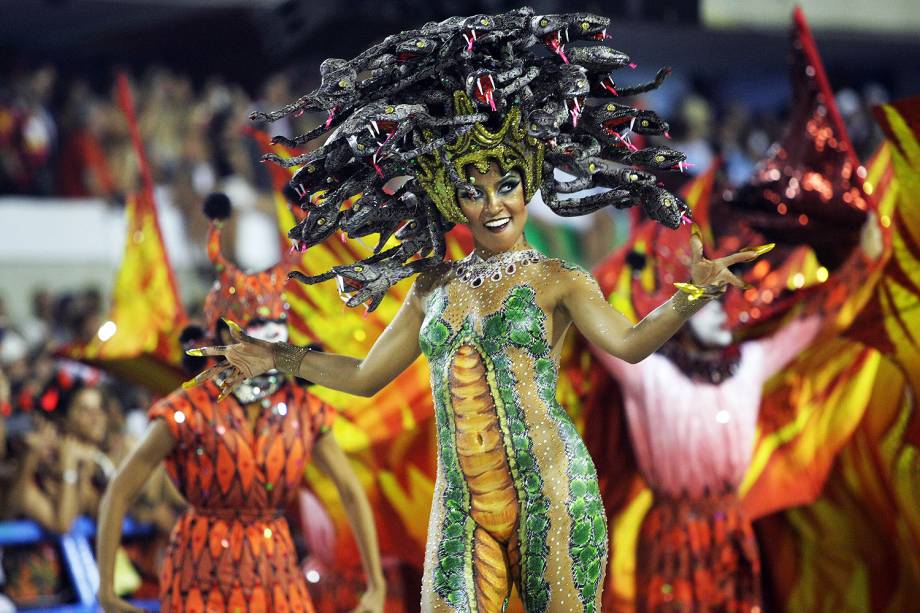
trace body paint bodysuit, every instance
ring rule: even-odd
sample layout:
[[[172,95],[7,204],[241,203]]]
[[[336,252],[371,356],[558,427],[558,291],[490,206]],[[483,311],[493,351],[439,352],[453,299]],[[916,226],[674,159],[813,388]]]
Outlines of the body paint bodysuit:
[[[557,274],[572,274],[570,267],[528,250],[494,258],[471,272],[468,259],[447,269],[429,291],[422,290],[426,315],[420,331],[420,347],[429,360],[438,432],[438,466],[423,580],[422,610],[491,613],[504,610],[513,581],[528,612],[598,611],[607,550],[606,522],[593,462],[568,415],[555,399],[558,362],[551,347],[553,317],[537,298]]]

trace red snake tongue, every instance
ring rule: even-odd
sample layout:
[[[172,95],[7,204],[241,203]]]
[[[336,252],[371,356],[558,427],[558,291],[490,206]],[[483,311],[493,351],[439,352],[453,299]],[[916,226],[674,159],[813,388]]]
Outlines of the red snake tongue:
[[[470,29],[465,32],[462,35],[464,39],[467,43],[467,52],[472,53],[475,41],[477,40],[477,35],[475,29]]]
[[[615,88],[615,84],[610,76],[606,76],[600,83],[602,87],[609,91],[615,96],[619,95]]]
[[[350,278],[343,277],[341,274],[336,277],[336,283],[340,298],[343,302],[347,302],[351,298],[351,294],[363,288],[364,284],[363,282]]]
[[[612,135],[617,134],[616,129],[621,126],[625,125],[630,119],[628,116],[623,116],[625,117],[614,118],[606,120],[602,124],[604,129],[607,133]]]
[[[497,109],[494,98],[494,93],[495,86],[494,81],[491,75],[487,74],[480,76],[477,80],[477,97],[482,101],[488,104],[493,112]]]
[[[577,97],[572,99],[567,100],[567,105],[572,118],[573,127],[577,127],[578,120],[582,112],[582,107],[581,103]]]
[[[382,169],[378,163],[378,156],[380,152],[387,143],[394,137],[396,133],[395,129],[389,132],[385,140],[381,143],[379,145],[377,149],[374,153],[372,157],[372,164],[375,170],[380,177],[385,177]]]
[[[328,129],[332,122],[336,112],[337,108],[338,107],[332,107],[328,112],[328,116],[326,122],[324,127]]]
[[[552,51],[560,56],[566,64],[570,63],[564,51],[564,44],[561,40],[562,30],[558,30],[547,36],[544,40],[545,43]]]

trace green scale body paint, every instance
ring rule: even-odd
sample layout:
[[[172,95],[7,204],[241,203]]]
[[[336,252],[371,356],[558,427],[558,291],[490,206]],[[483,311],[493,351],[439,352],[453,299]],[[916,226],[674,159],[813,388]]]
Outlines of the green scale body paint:
[[[565,510],[569,521],[568,542],[562,544],[570,560],[565,561],[577,593],[565,610],[597,611],[598,593],[606,559],[607,535],[605,514],[598,487],[595,467],[572,421],[555,397],[558,369],[551,355],[545,327],[546,315],[537,303],[535,291],[525,283],[511,287],[497,312],[475,319],[469,315],[455,331],[443,316],[448,306],[448,290],[442,286],[432,291],[428,298],[425,318],[420,331],[420,348],[429,360],[438,434],[439,478],[443,480],[442,495],[433,501],[440,518],[440,537],[433,551],[431,588],[455,611],[477,612],[473,533],[478,526],[471,512],[471,492],[457,450],[457,431],[451,399],[449,368],[460,346],[475,346],[486,369],[489,386],[499,417],[503,441],[519,504],[517,531],[520,552],[519,587],[528,613],[548,611],[558,601],[547,572],[553,518],[546,480],[554,477],[538,461],[527,412],[542,411],[548,417],[563,448],[567,465],[564,476],[567,496],[556,508]],[[522,402],[519,379],[531,376],[538,401]]]

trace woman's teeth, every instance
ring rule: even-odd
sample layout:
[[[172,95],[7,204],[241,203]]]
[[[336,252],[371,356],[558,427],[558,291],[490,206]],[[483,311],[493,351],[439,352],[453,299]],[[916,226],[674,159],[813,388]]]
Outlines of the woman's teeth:
[[[509,217],[502,218],[490,220],[484,223],[485,227],[491,231],[496,232],[502,231],[510,222],[511,218]]]

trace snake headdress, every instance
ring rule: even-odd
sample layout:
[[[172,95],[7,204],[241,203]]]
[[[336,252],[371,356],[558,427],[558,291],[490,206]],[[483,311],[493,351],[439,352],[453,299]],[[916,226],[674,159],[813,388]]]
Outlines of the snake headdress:
[[[326,121],[294,139],[275,137],[274,142],[297,148],[325,136],[325,143],[306,154],[288,158],[270,154],[265,158],[291,168],[299,165],[291,184],[309,213],[288,235],[302,251],[340,231],[352,239],[379,233],[380,240],[372,256],[310,278],[296,271],[291,276],[310,284],[337,277],[351,307],[366,303],[372,311],[392,285],[409,276],[440,264],[445,256],[444,234],[455,224],[466,222],[455,197],[458,189],[466,188],[463,168],[470,163],[485,171],[493,160],[504,170],[519,170],[528,201],[539,189],[547,205],[560,216],[583,215],[607,206],[625,208],[640,205],[649,217],[673,229],[689,218],[686,203],[658,186],[654,171],[684,170],[684,154],[662,146],[636,147],[631,135],[667,135],[668,125],[653,112],[625,104],[627,98],[659,87],[670,71],[661,68],[652,82],[630,86],[619,86],[618,71],[633,65],[627,54],[604,45],[609,19],[588,13],[537,15],[527,7],[501,14],[451,18],[392,35],[349,60],[328,58],[322,64],[320,87],[274,112],[253,114],[253,119],[270,121],[307,111],[326,113]],[[606,190],[587,196],[558,197],[598,187]],[[575,178],[561,182],[553,175],[556,168]]]

